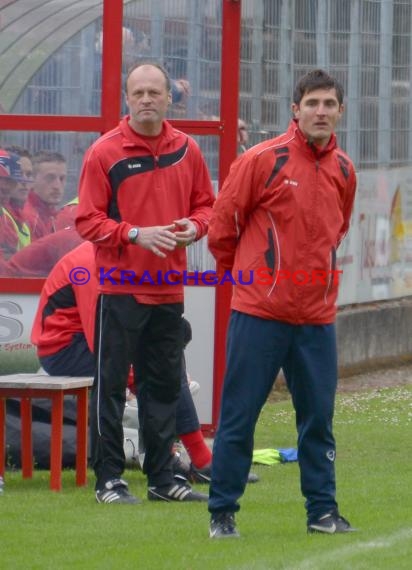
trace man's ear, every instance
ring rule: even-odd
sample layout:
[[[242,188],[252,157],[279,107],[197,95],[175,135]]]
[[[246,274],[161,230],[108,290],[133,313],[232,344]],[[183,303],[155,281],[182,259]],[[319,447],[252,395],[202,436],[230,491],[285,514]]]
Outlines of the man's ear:
[[[291,109],[293,114],[296,119],[299,119],[300,115],[300,108],[298,104],[294,103],[291,104]]]
[[[171,89],[168,93],[168,104],[171,105],[172,103],[172,93]]]

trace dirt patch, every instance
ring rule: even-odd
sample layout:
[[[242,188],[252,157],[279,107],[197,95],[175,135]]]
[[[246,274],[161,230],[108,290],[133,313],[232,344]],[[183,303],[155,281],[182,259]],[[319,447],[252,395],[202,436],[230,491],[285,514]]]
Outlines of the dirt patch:
[[[394,387],[408,385],[412,384],[412,366],[409,362],[408,364],[403,364],[396,367],[389,367],[373,371],[369,371],[362,374],[346,377],[339,380],[338,392],[353,392],[368,388]]]
[[[401,364],[396,367],[388,367],[377,370],[372,370],[351,376],[346,376],[339,379],[338,388],[338,393],[358,392],[367,389],[404,386],[412,384],[412,364],[409,363],[405,364]],[[278,401],[286,399],[289,395],[283,375],[281,373],[269,397],[269,401]]]

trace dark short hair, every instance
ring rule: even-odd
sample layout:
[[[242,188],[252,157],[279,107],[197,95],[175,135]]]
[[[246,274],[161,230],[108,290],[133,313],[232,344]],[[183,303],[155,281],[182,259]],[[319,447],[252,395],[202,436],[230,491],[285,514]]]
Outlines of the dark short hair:
[[[3,148],[10,153],[14,153],[20,157],[24,157],[30,159],[32,158],[32,155],[30,151],[26,148],[22,146],[15,144],[11,145],[7,145]]]
[[[304,95],[318,89],[335,89],[339,104],[343,104],[344,92],[343,87],[340,82],[325,71],[321,69],[315,69],[300,78],[295,87],[293,95],[293,101],[295,104],[299,104]]]
[[[32,155],[33,163],[52,162],[67,162],[63,154],[59,152],[50,150],[45,150],[43,149],[36,152]]]
[[[165,78],[167,91],[171,91],[172,86],[170,77],[166,69],[160,64],[156,62],[148,61],[140,61],[130,66],[127,72],[125,80],[124,87],[125,92],[127,92],[127,83],[130,76],[133,71],[142,66],[151,66],[156,68],[160,70],[163,74]]]
[[[66,158],[60,153],[55,151],[47,150],[39,150],[32,155],[32,163],[34,172],[37,173],[39,164],[48,163],[62,163],[66,164]]]

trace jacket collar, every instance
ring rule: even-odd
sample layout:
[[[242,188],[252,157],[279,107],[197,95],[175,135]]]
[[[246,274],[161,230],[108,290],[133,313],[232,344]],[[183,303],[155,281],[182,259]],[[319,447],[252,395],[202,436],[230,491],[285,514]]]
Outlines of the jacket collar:
[[[37,211],[43,214],[48,215],[54,215],[57,211],[58,208],[43,201],[38,194],[37,194],[32,190],[30,190],[27,200]]]
[[[119,127],[124,137],[123,144],[124,147],[134,147],[138,146],[141,147],[150,148],[147,144],[142,137],[131,128],[129,124],[130,115],[125,115],[120,122]],[[162,144],[168,143],[178,137],[179,131],[173,128],[171,124],[167,120],[163,120],[161,136],[162,136]]]
[[[317,159],[327,154],[333,150],[337,147],[337,141],[336,134],[332,133],[328,143],[325,147],[321,148],[317,147],[313,142],[308,140],[304,133],[299,128],[297,119],[292,119],[288,129],[295,134],[296,139],[304,148],[308,152]]]

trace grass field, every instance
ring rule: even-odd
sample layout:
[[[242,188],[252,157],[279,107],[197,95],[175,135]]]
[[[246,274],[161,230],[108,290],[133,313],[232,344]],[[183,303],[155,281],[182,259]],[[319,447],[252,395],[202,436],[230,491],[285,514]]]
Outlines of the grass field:
[[[335,420],[335,432],[338,446],[337,463],[338,497],[341,511],[360,532],[347,535],[306,535],[303,500],[300,494],[297,463],[269,466],[253,466],[262,479],[258,484],[250,485],[241,502],[242,508],[237,518],[241,539],[215,541],[208,539],[208,515],[205,504],[161,504],[145,502],[137,506],[96,505],[93,496],[93,477],[90,472],[88,488],[75,488],[73,471],[64,472],[63,492],[55,493],[48,490],[48,472],[37,472],[33,480],[22,480],[19,472],[6,474],[5,494],[0,497],[0,569],[104,569],[247,570],[322,570],[367,570],[410,569],[412,562],[412,505],[411,494],[412,472],[412,385],[400,388],[385,388],[338,396]],[[294,419],[290,401],[267,403],[262,413],[256,434],[255,448],[295,447]],[[128,471],[125,476],[135,494],[145,498],[145,479],[139,471]]]

